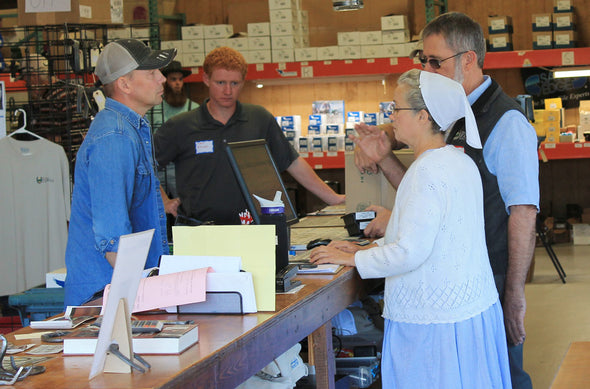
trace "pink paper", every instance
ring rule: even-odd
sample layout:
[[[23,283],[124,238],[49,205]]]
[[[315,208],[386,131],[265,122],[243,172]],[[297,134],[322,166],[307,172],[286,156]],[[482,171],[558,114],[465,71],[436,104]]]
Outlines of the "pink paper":
[[[206,300],[206,274],[213,271],[210,267],[144,278],[140,282],[135,302],[133,309],[133,313],[179,305],[201,302]],[[107,301],[110,283],[105,289],[103,302]]]

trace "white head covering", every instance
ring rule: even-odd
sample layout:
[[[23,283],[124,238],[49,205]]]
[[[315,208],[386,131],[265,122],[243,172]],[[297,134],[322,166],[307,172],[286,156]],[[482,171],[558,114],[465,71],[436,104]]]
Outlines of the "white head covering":
[[[474,148],[482,148],[477,126],[473,112],[461,84],[447,77],[437,74],[424,71],[420,72],[420,87],[423,99],[433,119],[440,127],[441,131],[445,131],[449,128],[459,119],[465,117],[466,139],[467,144]]]

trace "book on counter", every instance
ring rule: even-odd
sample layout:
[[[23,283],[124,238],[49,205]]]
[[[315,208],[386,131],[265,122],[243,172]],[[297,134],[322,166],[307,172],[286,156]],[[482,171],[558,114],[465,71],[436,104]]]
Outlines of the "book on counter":
[[[138,354],[179,354],[189,347],[198,342],[198,324],[193,324],[181,325],[176,324],[172,325],[164,325],[161,331],[150,333],[133,333],[132,337],[133,351]],[[64,346],[63,351],[64,355],[93,355],[96,348],[100,328],[94,325],[90,325],[76,330],[63,337],[64,341]]]

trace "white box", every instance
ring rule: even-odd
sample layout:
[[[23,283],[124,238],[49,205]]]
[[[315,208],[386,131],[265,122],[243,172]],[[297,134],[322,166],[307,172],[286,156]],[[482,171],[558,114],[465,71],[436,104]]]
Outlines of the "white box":
[[[380,31],[364,31],[360,32],[360,44],[363,45],[367,45],[382,44],[382,31],[378,30]]]
[[[226,38],[233,35],[233,25],[225,24],[219,24],[215,25],[205,25],[203,29],[204,39],[211,39]]]
[[[281,23],[288,22],[290,23],[297,20],[298,17],[295,10],[289,9],[276,9],[269,11],[269,15],[271,24],[274,23]]]
[[[288,35],[284,36],[271,36],[271,50],[294,49],[294,39],[293,35]]]
[[[161,41],[160,45],[160,49],[163,50],[172,49],[174,48],[178,50],[176,51],[182,51],[183,47],[182,40],[174,40],[170,41]]]
[[[316,61],[317,59],[317,48],[315,47],[306,47],[302,48],[296,48],[294,49],[295,61],[301,62],[306,61]]]
[[[299,7],[299,2],[296,0],[268,0],[269,9],[271,10],[280,9],[298,9]]]
[[[318,126],[323,125],[327,123],[327,115],[325,114],[311,114],[313,115],[309,115],[309,125],[316,125]]]
[[[272,55],[272,62],[274,63],[285,62],[293,62],[294,60],[294,50],[292,49],[281,49],[279,50],[273,50],[271,51]]]
[[[67,270],[65,267],[46,273],[45,277],[46,281],[46,288],[57,288],[64,287],[65,280],[67,272]]]
[[[356,31],[352,31],[348,32],[338,32],[337,35],[338,46],[353,45],[360,45],[360,32]]]
[[[182,60],[181,62],[183,66],[188,67],[193,67],[202,66],[203,63],[206,56],[204,52],[202,53],[187,53],[182,55]]]
[[[205,38],[204,33],[204,26],[202,25],[197,25],[195,26],[183,26],[181,27],[182,39],[203,39]]]
[[[387,30],[408,29],[408,20],[406,15],[393,15],[389,16],[381,16],[381,30]]]
[[[109,41],[110,40],[123,39],[127,39],[131,38],[131,33],[130,29],[126,28],[115,28],[111,29],[108,29],[108,33],[107,33]]]
[[[407,43],[403,43],[401,44],[395,44],[383,45],[384,55],[385,58],[392,57],[408,57],[414,46]]]
[[[249,44],[249,42],[247,37],[240,37],[236,38],[230,38],[226,39],[226,42],[227,46],[236,50],[242,52],[249,50],[248,42]]]
[[[281,128],[287,128],[292,129],[299,132],[300,135],[301,129],[301,116],[299,115],[290,115],[288,116],[282,116],[278,117],[277,121]]]
[[[181,41],[182,43],[182,49],[183,53],[204,53],[205,51],[205,45],[204,40],[196,39],[198,40],[185,40]]]
[[[250,50],[271,50],[271,41],[270,36],[258,36],[256,37],[248,37],[248,46]]]
[[[382,31],[382,44],[392,44],[405,43],[410,41],[410,34],[408,29],[401,30],[392,30]]]
[[[339,46],[325,46],[321,47],[317,47],[317,57],[319,61],[332,60],[340,59]]]
[[[150,37],[150,29],[148,28],[132,28],[131,32],[131,36],[132,38],[141,39],[149,39]]]
[[[268,22],[263,22],[261,23],[248,23],[247,26],[247,30],[248,34],[250,37],[261,36],[269,36],[270,34],[270,23]]]
[[[305,47],[309,47],[309,35],[307,34],[297,34],[299,35],[294,35],[294,47],[297,48]]]
[[[270,26],[270,32],[271,36],[278,36],[293,35],[297,32],[297,28],[293,26],[297,25],[292,22],[283,22],[281,23],[271,23]]]
[[[590,245],[590,224],[581,223],[572,224],[573,232],[573,245]]]
[[[360,45],[352,45],[348,46],[339,46],[339,54],[341,59],[360,59],[362,58],[361,47]]]
[[[364,111],[350,111],[348,112],[347,113],[347,122],[354,123],[359,123],[364,121]]]
[[[385,58],[386,56],[384,45],[364,45],[362,46],[361,47],[361,54],[362,58]]]
[[[225,38],[219,38],[215,39],[205,39],[204,43],[205,45],[205,52],[208,53],[214,49],[220,47],[221,47],[227,46],[227,39]]]
[[[268,50],[251,50],[247,52],[247,59],[248,63],[256,64],[257,63],[271,63],[272,61],[271,51],[270,49]]]

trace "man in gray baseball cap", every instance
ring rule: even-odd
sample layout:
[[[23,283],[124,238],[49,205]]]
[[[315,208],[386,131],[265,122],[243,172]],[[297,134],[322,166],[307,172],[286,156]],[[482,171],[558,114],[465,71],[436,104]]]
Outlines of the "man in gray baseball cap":
[[[102,84],[106,98],[105,107],[96,116],[76,156],[75,178],[66,255],[67,276],[65,286],[65,305],[81,305],[99,294],[110,281],[116,260],[120,235],[155,229],[145,268],[157,266],[160,256],[169,252],[166,234],[166,218],[154,165],[150,124],[144,117],[149,109],[162,101],[164,77],[159,69],[168,65],[176,55],[176,50],[152,50],[139,40],[124,39],[106,44],[97,61],[95,72]]]

